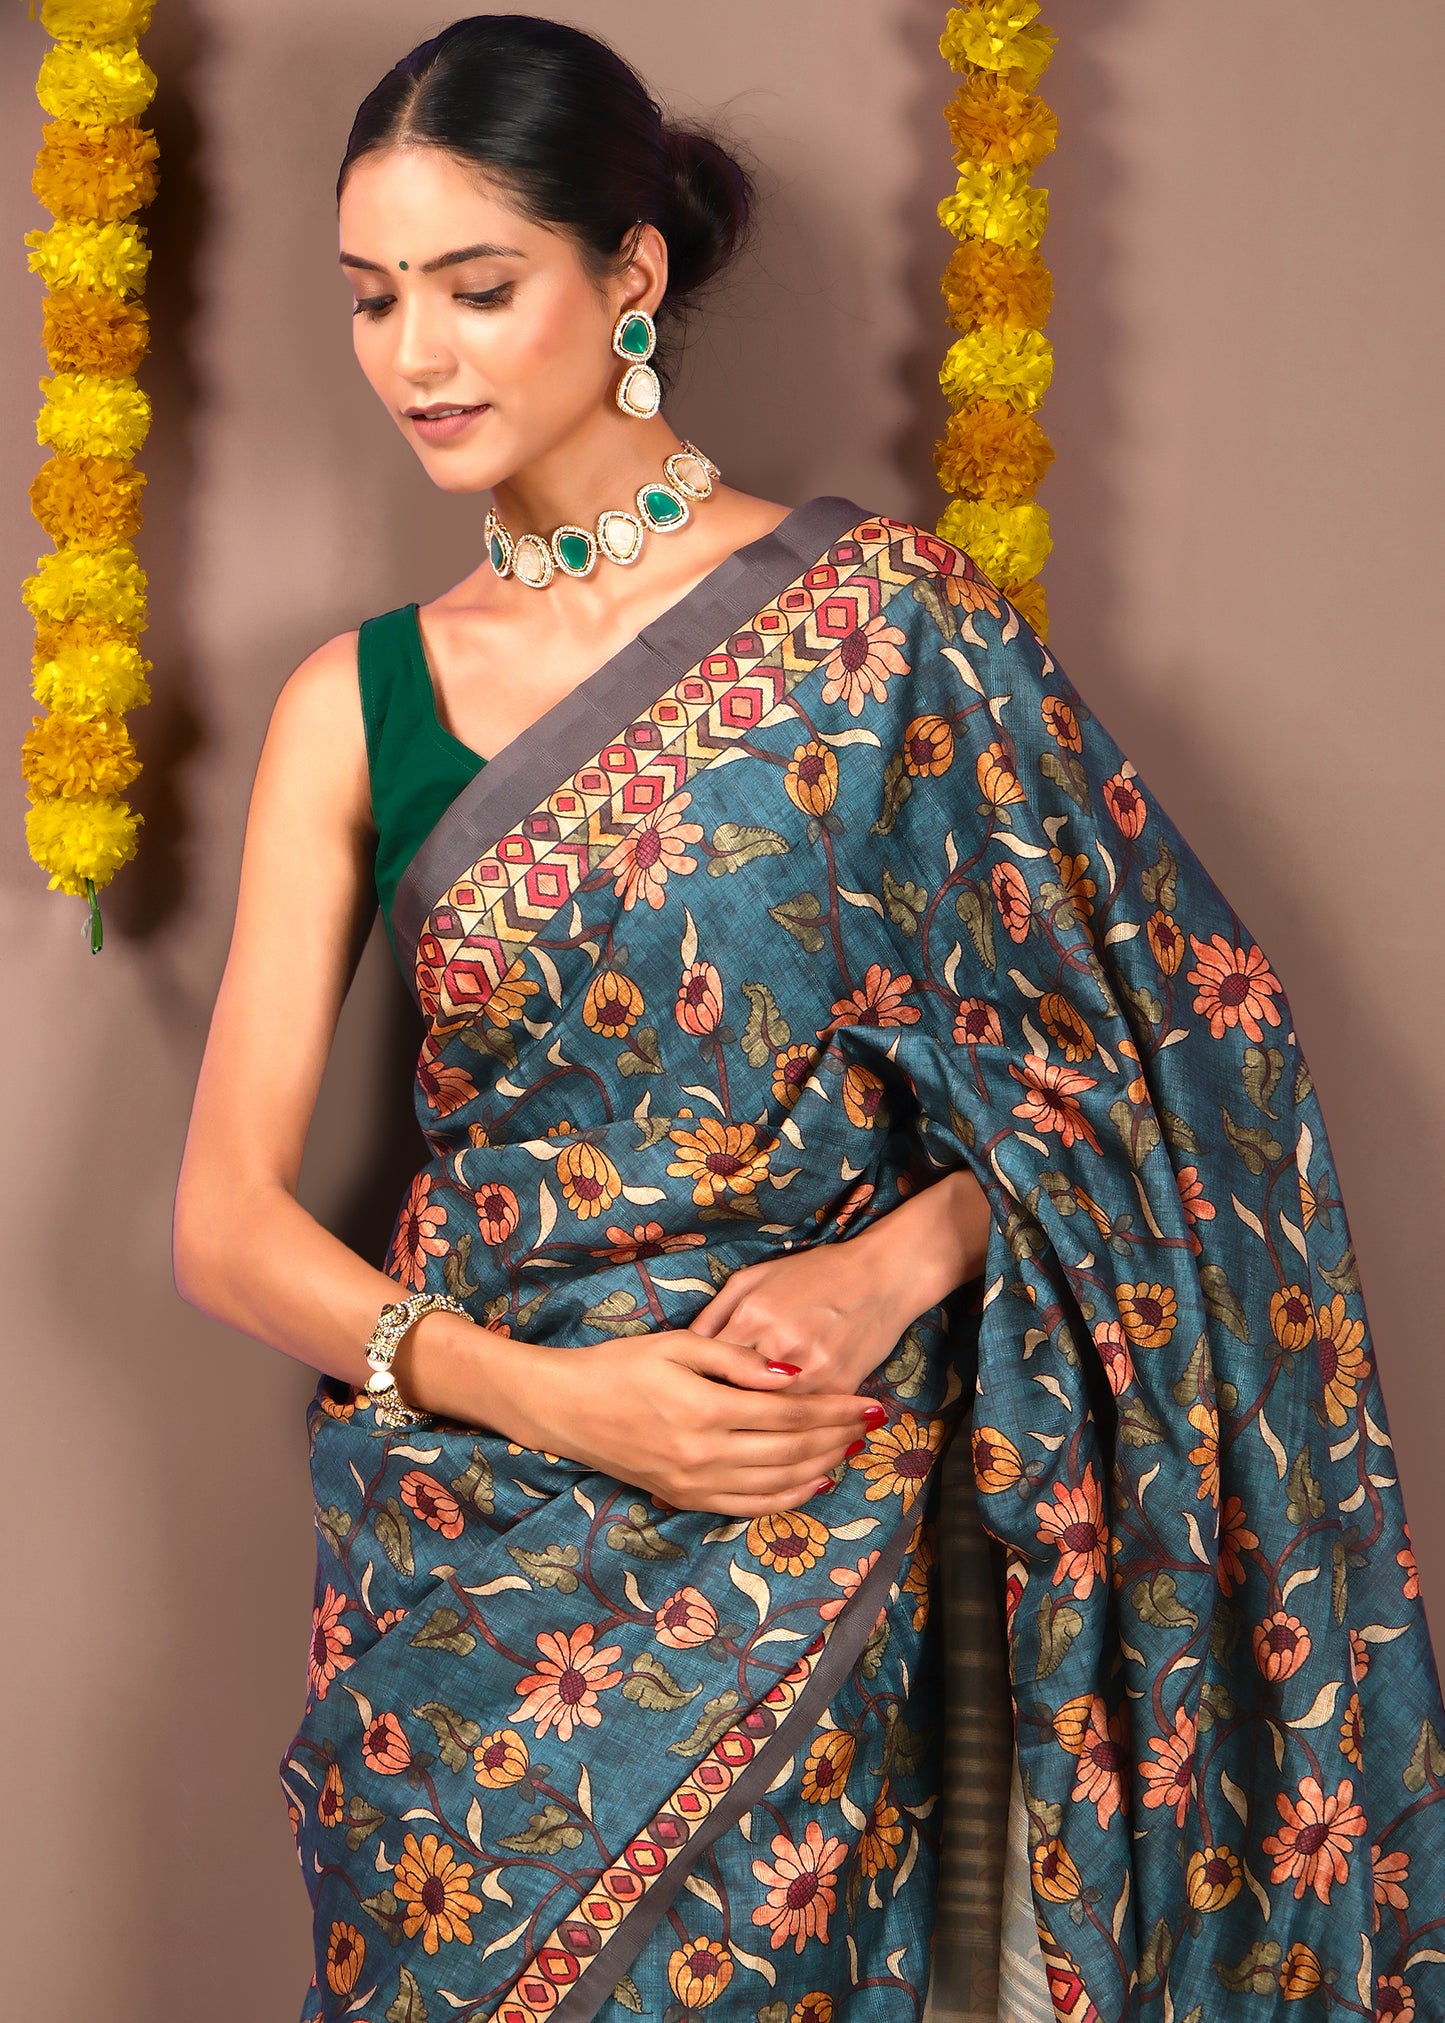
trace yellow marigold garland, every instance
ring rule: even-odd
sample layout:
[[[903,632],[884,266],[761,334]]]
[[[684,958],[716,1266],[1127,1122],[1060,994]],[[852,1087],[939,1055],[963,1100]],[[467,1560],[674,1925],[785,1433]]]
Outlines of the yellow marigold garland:
[[[1032,498],[1053,459],[1053,449],[1034,416],[1053,377],[1053,349],[1042,331],[1052,307],[1052,281],[1037,249],[1048,218],[1048,192],[1031,186],[1031,174],[1057,143],[1057,116],[1034,94],[1057,38],[1037,20],[1041,0],[966,0],[950,9],[938,48],[961,79],[946,112],[959,174],[957,188],[937,205],[939,219],[960,241],[940,282],[950,324],[959,334],[944,358],[938,379],[954,411],[933,457],[940,485],[953,496],[937,523],[937,532],[967,550],[1042,636],[1047,630],[1047,600],[1037,577],[1052,547],[1047,513]]]
[[[31,185],[54,224],[25,234],[29,266],[47,285],[43,335],[51,373],[38,382],[45,401],[37,420],[37,442],[53,451],[30,485],[31,512],[55,544],[22,587],[35,623],[33,693],[49,714],[34,717],[21,751],[28,796],[27,845],[52,888],[87,898],[90,948],[99,953],[104,935],[97,893],[135,852],[141,818],[122,798],[141,768],[123,713],[148,702],[150,666],[137,642],[146,625],[146,577],[134,549],[145,477],[130,463],[150,430],[150,403],[134,376],[147,347],[148,319],[141,300],[150,254],[135,214],[151,202],[157,189],[156,135],[137,123],[157,84],[135,45],[151,21],[153,0],[42,0],[39,17],[54,40],[40,66],[36,97],[48,115]]]

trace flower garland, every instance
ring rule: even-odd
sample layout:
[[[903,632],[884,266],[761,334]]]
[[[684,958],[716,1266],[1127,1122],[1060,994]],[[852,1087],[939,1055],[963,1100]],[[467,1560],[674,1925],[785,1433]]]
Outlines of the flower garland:
[[[1052,55],[1056,36],[1037,22],[1041,0],[967,0],[951,8],[938,48],[961,79],[946,112],[960,178],[956,190],[938,204],[938,218],[960,241],[941,280],[950,325],[960,333],[944,358],[938,379],[954,411],[935,449],[935,467],[942,489],[954,495],[935,531],[966,550],[1042,636],[1047,630],[1046,594],[1036,579],[1052,547],[1048,515],[1032,498],[1055,454],[1035,415],[1052,377],[1053,349],[1042,331],[1052,305],[1052,280],[1037,250],[1048,216],[1048,192],[1031,186],[1030,174],[1057,143],[1057,118],[1034,90]]]
[[[140,817],[122,798],[141,768],[123,713],[148,701],[150,664],[136,643],[145,626],[146,579],[131,541],[140,528],[143,475],[130,464],[150,428],[151,406],[134,375],[148,343],[148,315],[140,300],[150,256],[134,214],[152,200],[157,186],[155,134],[137,123],[158,82],[135,46],[150,20],[154,0],[41,0],[40,20],[55,40],[40,64],[36,96],[48,115],[31,182],[35,195],[56,222],[25,235],[29,267],[47,283],[43,336],[52,373],[38,382],[45,400],[37,421],[37,441],[53,451],[29,487],[32,513],[55,544],[22,587],[36,626],[33,693],[50,714],[34,717],[22,749],[29,851],[54,888],[89,900],[89,948],[99,953],[104,935],[96,893],[134,853]]]

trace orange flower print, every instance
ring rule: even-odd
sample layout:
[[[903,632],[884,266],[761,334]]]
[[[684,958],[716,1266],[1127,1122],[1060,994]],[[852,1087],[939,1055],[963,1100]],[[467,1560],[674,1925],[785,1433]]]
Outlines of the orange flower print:
[[[1196,1490],[1196,1499],[1207,1499],[1217,1505],[1219,1493],[1219,1429],[1217,1409],[1211,1402],[1200,1400],[1188,1412],[1188,1422],[1200,1436],[1198,1443],[1190,1452],[1188,1458],[1200,1471],[1200,1480]]]
[[[953,763],[955,745],[953,729],[947,719],[934,713],[915,717],[905,729],[901,751],[906,772],[913,777],[937,777],[947,772]]]
[[[756,1858],[751,1864],[754,1877],[767,1887],[767,1900],[752,1911],[752,1923],[771,1928],[770,1950],[776,1950],[792,1938],[795,1953],[800,1953],[809,1939],[828,1943],[828,1920],[836,1906],[836,1885],[833,1878],[849,1852],[844,1840],[824,1834],[817,1820],[810,1820],[800,1841],[795,1842],[782,1832],[771,1838],[772,1864]]]
[[[1290,1946],[1279,1967],[1279,1982],[1281,1994],[1285,2001],[1295,2001],[1307,1999],[1318,1991],[1323,1981],[1323,1971],[1318,1957],[1308,1945],[1299,1940]]]
[[[1350,1697],[1340,1726],[1339,1737],[1341,1751],[1359,1770],[1363,1767],[1364,1714],[1358,1692],[1353,1692]]]
[[[1221,1589],[1227,1596],[1243,1583],[1246,1571],[1242,1555],[1258,1547],[1260,1541],[1246,1521],[1246,1513],[1240,1497],[1231,1494],[1226,1500],[1221,1518],[1218,1558],[1218,1578]]]
[[[486,1243],[497,1245],[504,1243],[516,1228],[520,1213],[518,1200],[512,1189],[500,1183],[489,1183],[474,1193],[479,1232]]]
[[[1027,937],[1032,916],[1032,901],[1027,884],[1018,868],[1011,861],[994,864],[990,873],[990,882],[1002,925],[1012,941],[1019,943]]]
[[[344,1783],[339,1765],[334,1761],[329,1761],[317,1802],[317,1817],[322,1825],[329,1828],[338,1824],[344,1815]]]
[[[962,1045],[1001,1045],[1003,1041],[1002,1027],[997,1011],[985,1000],[971,997],[962,999],[955,1017],[953,1032],[954,1041]]]
[[[1056,869],[1058,882],[1064,894],[1082,921],[1087,922],[1093,915],[1093,901],[1097,894],[1097,882],[1087,875],[1089,860],[1086,854],[1069,855],[1055,847],[1049,852]]]
[[[669,1982],[675,1997],[690,2011],[709,2006],[727,1985],[734,1971],[733,1958],[724,1946],[705,1937],[687,1942],[671,1954],[668,1966]]]
[[[1191,1792],[1197,1732],[1195,1723],[1181,1706],[1175,1713],[1172,1731],[1167,1736],[1150,1738],[1148,1747],[1159,1760],[1139,1765],[1143,1804],[1149,1808],[1173,1807],[1176,1824],[1182,1828]]]
[[[665,1170],[693,1182],[692,1201],[708,1206],[729,1195],[751,1196],[768,1175],[768,1163],[773,1141],[760,1142],[758,1127],[750,1123],[726,1124],[710,1117],[701,1119],[694,1129],[673,1129],[668,1135],[681,1154]]]
[[[854,1736],[845,1730],[829,1729],[814,1737],[808,1749],[803,1768],[801,1787],[803,1798],[810,1804],[824,1805],[836,1799],[844,1789],[855,1758],[856,1744]]]
[[[817,1063],[821,1057],[822,1050],[808,1043],[798,1043],[776,1053],[774,1057],[771,1085],[773,1095],[788,1108],[792,1108],[804,1088],[812,1081]]]
[[[1317,1352],[1324,1389],[1324,1405],[1331,1423],[1337,1427],[1345,1425],[1357,1406],[1359,1387],[1371,1367],[1363,1351],[1365,1328],[1363,1320],[1348,1318],[1345,1295],[1338,1294],[1317,1309]]]
[[[887,700],[887,685],[891,675],[908,673],[909,664],[899,650],[905,643],[905,633],[888,623],[880,612],[863,627],[851,630],[823,664],[824,679],[820,698],[826,705],[842,699],[852,717],[860,714],[868,698],[881,702]]]
[[[821,1620],[830,1620],[839,1615],[879,1557],[878,1551],[874,1550],[858,1560],[854,1568],[833,1568],[828,1579],[842,1591],[839,1595],[821,1604],[818,1611]]]
[[[1091,1462],[1086,1465],[1080,1486],[1060,1485],[1052,1501],[1039,1502],[1034,1509],[1038,1522],[1036,1535],[1042,1543],[1056,1545],[1059,1556],[1052,1583],[1055,1587],[1068,1580],[1077,1599],[1087,1599],[1096,1579],[1103,1579],[1107,1569],[1107,1533],[1104,1521],[1101,1489]]]
[[[472,1749],[474,1779],[486,1788],[501,1789],[517,1785],[526,1774],[531,1764],[526,1742],[514,1728],[507,1727],[489,1733]]]
[[[858,1841],[857,1858],[863,1873],[871,1877],[897,1866],[899,1848],[903,1839],[903,1828],[899,1812],[888,1796],[888,1783],[885,1778],[880,1788],[867,1824]]]
[[[854,1456],[849,1464],[867,1478],[866,1500],[877,1501],[888,1495],[900,1495],[904,1511],[910,1508],[931,1472],[942,1438],[942,1428],[936,1421],[920,1420],[905,1410],[896,1421],[866,1434],[864,1451]]]
[[[556,1160],[556,1176],[566,1202],[579,1220],[587,1220],[610,1210],[622,1189],[621,1177],[615,1165],[600,1148],[583,1137],[564,1145]]]
[[[809,1991],[794,2004],[787,2023],[833,2023],[834,2007],[832,1996],[825,1991]]]
[[[408,1740],[395,1715],[387,1711],[374,1717],[364,1730],[361,1745],[363,1760],[372,1771],[384,1775],[399,1774],[408,1768],[413,1757]]]
[[[328,1583],[322,1601],[313,1611],[313,1624],[308,1669],[309,1684],[317,1699],[324,1699],[331,1683],[340,1671],[350,1667],[355,1660],[345,1652],[351,1641],[351,1631],[339,1620],[349,1604],[344,1596],[338,1595]]]
[[[584,997],[582,1008],[583,1021],[589,1029],[610,1038],[624,1038],[644,1013],[645,1003],[642,991],[630,977],[620,970],[606,969],[594,976]]]
[[[1096,1041],[1090,1028],[1080,1013],[1061,993],[1051,991],[1045,993],[1038,1003],[1039,1016],[1066,1059],[1075,1062],[1089,1058],[1096,1050]]]
[[[1198,1255],[1201,1245],[1194,1227],[1198,1222],[1212,1220],[1215,1215],[1215,1206],[1205,1198],[1197,1167],[1187,1166],[1179,1169],[1176,1177],[1181,1203],[1190,1222],[1190,1239],[1193,1252]]]
[[[1130,838],[1137,837],[1145,825],[1148,810],[1145,800],[1133,782],[1133,768],[1126,763],[1125,767],[1105,781],[1103,791],[1105,802],[1117,826],[1123,835]]]
[[[325,1971],[328,1986],[337,1995],[348,1995],[354,1989],[364,1963],[366,1948],[364,1936],[352,1925],[338,1921],[332,1924],[327,1941]]]
[[[535,1670],[519,1679],[517,1686],[520,1701],[513,1718],[533,1720],[539,1741],[554,1726],[560,1741],[569,1741],[577,1725],[600,1726],[599,1693],[620,1683],[622,1671],[607,1669],[621,1654],[621,1646],[609,1645],[597,1650],[594,1645],[594,1625],[588,1621],[571,1632],[547,1630],[538,1634],[535,1641],[542,1655]]]
[[[392,1890],[404,1909],[404,1931],[409,1938],[422,1934],[424,1951],[433,1956],[445,1942],[472,1943],[468,1918],[484,1906],[467,1888],[473,1873],[472,1863],[458,1861],[454,1849],[428,1832],[419,1844],[414,1833],[406,1834],[402,1855],[393,1870]]]
[[[1184,936],[1173,916],[1163,909],[1156,909],[1148,918],[1145,924],[1146,939],[1159,969],[1164,975],[1174,975],[1179,968],[1184,956]]]
[[[968,613],[983,611],[996,618],[1001,614],[1001,595],[969,559],[963,572],[949,575],[940,579],[938,585],[949,603],[960,607]]]
[[[1281,1347],[1289,1351],[1296,1351],[1305,1346],[1315,1337],[1315,1316],[1308,1292],[1298,1285],[1290,1285],[1276,1291],[1271,1297],[1269,1311],[1272,1330]]]
[[[1275,1799],[1284,1824],[1277,1833],[1265,1836],[1260,1846],[1273,1860],[1271,1882],[1278,1883],[1294,1878],[1293,1896],[1299,1901],[1311,1886],[1321,1903],[1329,1904],[1332,1885],[1346,1881],[1352,1842],[1366,1830],[1363,1810],[1353,1802],[1353,1783],[1347,1778],[1327,1797],[1317,1779],[1307,1776],[1301,1783],[1296,1801],[1281,1792]]]
[[[1416,2016],[1416,2007],[1413,1993],[1403,1976],[1377,1976],[1375,1988],[1374,2015],[1377,2023],[1411,2023]]]
[[[721,1021],[723,1005],[723,983],[718,969],[709,962],[697,961],[688,965],[682,975],[675,1006],[676,1021],[682,1030],[699,1035],[711,1034]]]
[[[914,1554],[903,1584],[903,1591],[914,1598],[915,1605],[912,1620],[914,1631],[921,1631],[927,1622],[932,1597],[931,1579],[937,1556],[936,1533],[931,1526],[922,1536],[917,1550]]]
[[[1406,1851],[1385,1852],[1376,1843],[1372,1848],[1372,1866],[1374,1909],[1374,1929],[1378,1930],[1382,1905],[1400,1911],[1408,1911],[1410,1902],[1408,1888],[1409,1857]]]
[[[831,747],[816,739],[798,745],[786,767],[784,785],[788,796],[801,811],[812,817],[821,816],[831,808],[836,798],[839,774],[838,761]]]
[[[1076,713],[1068,701],[1060,697],[1050,695],[1044,697],[1041,703],[1041,715],[1046,728],[1058,744],[1065,749],[1076,752],[1082,750],[1082,738]]]
[[[1121,1810],[1124,1796],[1124,1781],[1130,1762],[1124,1745],[1123,1714],[1109,1715],[1103,1697],[1093,1694],[1090,1701],[1088,1723],[1079,1739],[1077,1776],[1072,1801],[1094,1804],[1099,1827],[1106,1828],[1113,1816]]]
[[[1076,1900],[1082,1894],[1083,1882],[1075,1863],[1057,1838],[1046,1838],[1039,1843],[1033,1854],[1031,1864],[1032,1881],[1036,1893],[1048,1901],[1066,1903]]]
[[[845,1111],[850,1121],[859,1127],[872,1129],[881,1116],[885,1121],[887,1116],[882,1079],[874,1072],[858,1063],[850,1063],[844,1073],[841,1090]]]
[[[525,978],[523,958],[517,958],[509,966],[503,977],[494,987],[485,1004],[486,1017],[494,1026],[503,1027],[513,1022],[522,1015],[528,999],[539,992],[540,985]]]
[[[1352,1682],[1356,1684],[1363,1680],[1369,1668],[1370,1656],[1369,1645],[1356,1628],[1351,1628],[1349,1634],[1349,1651]]]
[[[408,1611],[403,1608],[394,1607],[381,1612],[375,1619],[375,1626],[379,1634],[384,1634],[406,1618]]]
[[[461,1505],[451,1491],[419,1469],[412,1469],[403,1476],[399,1485],[401,1499],[423,1523],[449,1540],[459,1537],[465,1527]]]
[[[1406,1572],[1401,1593],[1406,1600],[1418,1598],[1420,1591],[1416,1558],[1410,1538],[1410,1526],[1406,1523],[1402,1526],[1407,1544],[1395,1555],[1397,1564]]]
[[[1221,1038],[1227,1029],[1238,1025],[1256,1044],[1264,1038],[1260,1018],[1277,1027],[1281,1016],[1273,996],[1283,988],[1259,948],[1252,944],[1247,951],[1234,946],[1218,932],[1205,943],[1191,932],[1189,938],[1198,966],[1186,973],[1186,980],[1199,987],[1192,1008],[1207,1015],[1212,1037]]]
[[[1155,1348],[1167,1345],[1177,1323],[1177,1298],[1172,1288],[1153,1282],[1121,1285],[1117,1288],[1119,1313],[1126,1334],[1132,1345],[1143,1348]]]
[[[979,1426],[972,1432],[972,1459],[978,1488],[985,1493],[996,1493],[1011,1487],[1019,1481],[1023,1472],[1022,1456],[1007,1435],[993,1427]]]
[[[447,1117],[477,1096],[478,1090],[470,1074],[461,1066],[444,1063],[438,1058],[434,1039],[429,1034],[422,1046],[417,1066],[417,1079],[429,1106],[440,1117]]]
[[[650,1221],[644,1224],[634,1225],[630,1232],[620,1226],[610,1225],[607,1230],[608,1244],[600,1248],[592,1248],[591,1255],[608,1257],[616,1264],[631,1263],[704,1245],[707,1239],[703,1233],[684,1231],[667,1234],[660,1223]]]
[[[975,768],[980,790],[986,802],[995,807],[1001,807],[1017,803],[1024,798],[1023,789],[1011,762],[1007,747],[997,740],[978,755]]]
[[[1240,1862],[1227,1846],[1208,1846],[1190,1856],[1186,1871],[1186,1896],[1191,1907],[1207,1914],[1223,1909],[1239,1894],[1243,1880]]]
[[[1311,1649],[1311,1638],[1302,1620],[1278,1609],[1254,1628],[1252,1644],[1257,1667],[1265,1678],[1275,1681],[1290,1678],[1305,1661]]]
[[[746,1549],[769,1568],[796,1578],[816,1564],[825,1551],[829,1536],[826,1526],[803,1510],[785,1510],[758,1516],[749,1523],[745,1536]]]
[[[702,825],[682,820],[682,812],[692,801],[689,791],[675,794],[657,810],[642,818],[602,859],[598,869],[614,874],[614,891],[629,912],[640,898],[656,911],[664,904],[666,880],[670,875],[692,873],[698,860],[687,856],[685,846],[702,840]]]
[[[1096,1086],[1096,1080],[1078,1071],[1047,1060],[1040,1054],[1027,1053],[1021,1067],[1010,1061],[1009,1073],[1025,1087],[1025,1101],[1012,1107],[1012,1114],[1025,1118],[1039,1131],[1057,1133],[1063,1146],[1069,1147],[1082,1138],[1096,1153],[1101,1150],[1096,1134],[1075,1099],[1077,1095]]]
[[[446,1220],[446,1207],[429,1199],[434,1177],[429,1173],[419,1173],[412,1180],[407,1199],[400,1212],[386,1266],[387,1274],[416,1289],[424,1288],[426,1278],[426,1258],[443,1256],[449,1248],[446,1239],[437,1233]]]
[[[1135,1374],[1129,1345],[1122,1326],[1118,1321],[1095,1322],[1092,1331],[1092,1339],[1113,1392],[1118,1396],[1133,1383]]]
[[[715,1607],[696,1587],[688,1585],[676,1590],[654,1613],[654,1634],[660,1643],[678,1649],[696,1647],[707,1643],[718,1634],[719,1621]]]
[[[913,976],[906,972],[895,973],[875,963],[868,966],[862,987],[832,1005],[832,1017],[825,1027],[817,1030],[820,1039],[843,1024],[882,1027],[915,1023],[920,1017],[919,1009],[904,1002],[905,994],[913,985]]]

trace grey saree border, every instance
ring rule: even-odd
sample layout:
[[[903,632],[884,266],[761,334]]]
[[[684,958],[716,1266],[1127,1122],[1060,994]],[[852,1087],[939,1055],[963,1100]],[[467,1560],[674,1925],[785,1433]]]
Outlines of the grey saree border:
[[[870,516],[854,500],[826,493],[798,504],[768,533],[738,548],[614,655],[486,762],[443,812],[406,867],[394,892],[391,916],[396,946],[407,953],[406,981],[419,1003],[414,971],[415,949],[431,908],[450,885],[564,781],[595,756],[710,651],[732,635],[851,528]]]
[[[781,1763],[797,1749],[796,1737],[829,1701],[866,1644],[882,1604],[878,1598],[892,1586],[917,1520],[915,1510],[905,1516],[836,1623],[814,1672],[791,1709],[730,1790],[616,1933],[588,1963],[579,1979],[551,2012],[550,2023],[588,2023],[614,1991],[710,1844],[730,1828],[765,1793]]]

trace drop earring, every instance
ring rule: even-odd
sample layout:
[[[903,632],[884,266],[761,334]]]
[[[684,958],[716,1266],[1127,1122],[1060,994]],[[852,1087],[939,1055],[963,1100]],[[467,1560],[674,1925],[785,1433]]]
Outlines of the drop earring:
[[[616,389],[617,404],[624,413],[640,419],[650,418],[658,412],[661,399],[661,385],[656,371],[646,362],[652,355],[657,341],[654,319],[645,311],[635,309],[619,314],[612,335],[612,350],[629,364]]]

